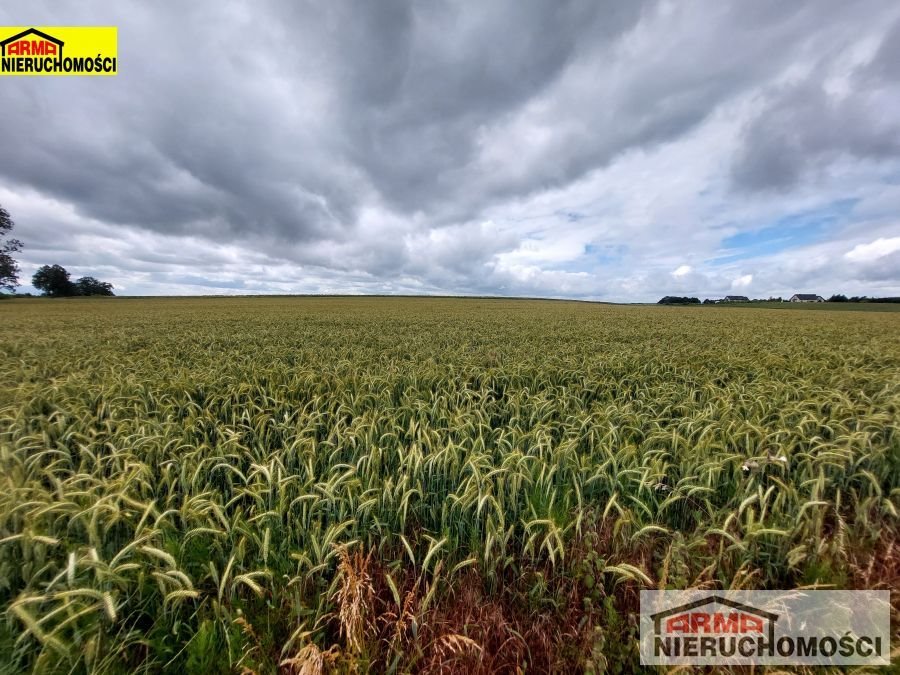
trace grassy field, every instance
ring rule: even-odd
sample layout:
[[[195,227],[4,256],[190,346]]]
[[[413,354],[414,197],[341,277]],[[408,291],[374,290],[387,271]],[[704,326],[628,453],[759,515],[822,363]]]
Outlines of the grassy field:
[[[0,608],[0,672],[216,673],[419,672],[629,672],[637,668],[636,615],[640,588],[788,588],[819,583],[839,588],[900,587],[900,414],[900,314],[884,312],[783,311],[726,307],[639,307],[539,301],[384,298],[18,300],[0,305]]]
[[[730,308],[753,308],[797,310],[838,311],[889,312],[900,312],[900,303],[881,303],[835,302],[813,303],[769,302],[754,302],[752,303],[723,303],[715,307]]]

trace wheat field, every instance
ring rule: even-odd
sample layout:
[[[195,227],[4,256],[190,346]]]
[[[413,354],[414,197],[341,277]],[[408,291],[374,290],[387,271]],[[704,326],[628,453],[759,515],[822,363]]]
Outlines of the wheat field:
[[[48,673],[629,672],[637,668],[637,596],[641,588],[896,588],[900,582],[900,313],[779,310],[712,307],[650,307],[528,300],[405,298],[118,299],[13,300],[0,303],[0,540],[0,672]]]

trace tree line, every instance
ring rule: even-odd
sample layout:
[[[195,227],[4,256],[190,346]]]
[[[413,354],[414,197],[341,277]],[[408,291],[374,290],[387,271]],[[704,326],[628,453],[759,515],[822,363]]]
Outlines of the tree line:
[[[73,281],[69,272],[61,266],[53,264],[40,267],[32,278],[32,285],[45,295],[51,297],[96,296],[114,296],[112,283],[101,281],[91,276],[85,276]],[[23,243],[19,240],[9,236],[15,224],[7,210],[0,205],[0,289],[14,292],[19,285],[19,277],[20,269],[12,254],[22,251]]]
[[[840,302],[863,303],[900,303],[900,297],[880,297],[854,296],[848,297],[842,294],[836,294],[828,298],[826,302]]]
[[[0,205],[0,289],[5,289],[13,292],[18,285],[19,268],[17,262],[11,255],[21,250],[23,244],[17,239],[8,237],[14,226],[9,213]]]
[[[63,267],[59,265],[44,265],[38,269],[32,278],[32,285],[46,295],[52,297],[97,296],[113,296],[113,285],[108,282],[102,282],[91,276],[82,277],[73,282],[70,278],[70,273]]]

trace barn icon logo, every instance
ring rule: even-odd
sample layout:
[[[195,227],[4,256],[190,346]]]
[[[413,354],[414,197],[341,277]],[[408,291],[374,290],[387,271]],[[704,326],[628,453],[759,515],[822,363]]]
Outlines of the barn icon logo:
[[[775,627],[778,614],[717,595],[707,597],[651,614],[655,634],[654,645],[654,656],[686,657],[718,655],[735,656],[735,650],[745,657],[752,654],[746,648],[755,643],[757,637],[762,637],[766,644],[775,644]],[[722,635],[736,639],[727,642],[718,640]],[[729,653],[728,644],[733,645],[733,650]]]
[[[14,27],[0,26],[0,76],[43,76],[76,75],[83,76],[116,75],[118,71],[117,54],[117,27],[33,27],[22,26]]]
[[[43,56],[62,57],[63,41],[35,28],[29,28],[0,42],[0,56]]]

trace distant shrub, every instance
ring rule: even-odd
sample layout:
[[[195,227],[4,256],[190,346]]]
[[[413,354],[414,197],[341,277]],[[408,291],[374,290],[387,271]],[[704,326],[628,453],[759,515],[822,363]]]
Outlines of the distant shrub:
[[[90,296],[114,296],[113,284],[100,281],[91,276],[81,277],[75,282],[70,281],[70,273],[60,265],[45,265],[37,270],[32,279],[32,285],[42,291],[44,295],[53,297]]]
[[[891,297],[871,298],[867,296],[855,296],[847,297],[841,294],[831,295],[827,302],[839,302],[862,303],[900,303],[900,297],[893,296]]]

